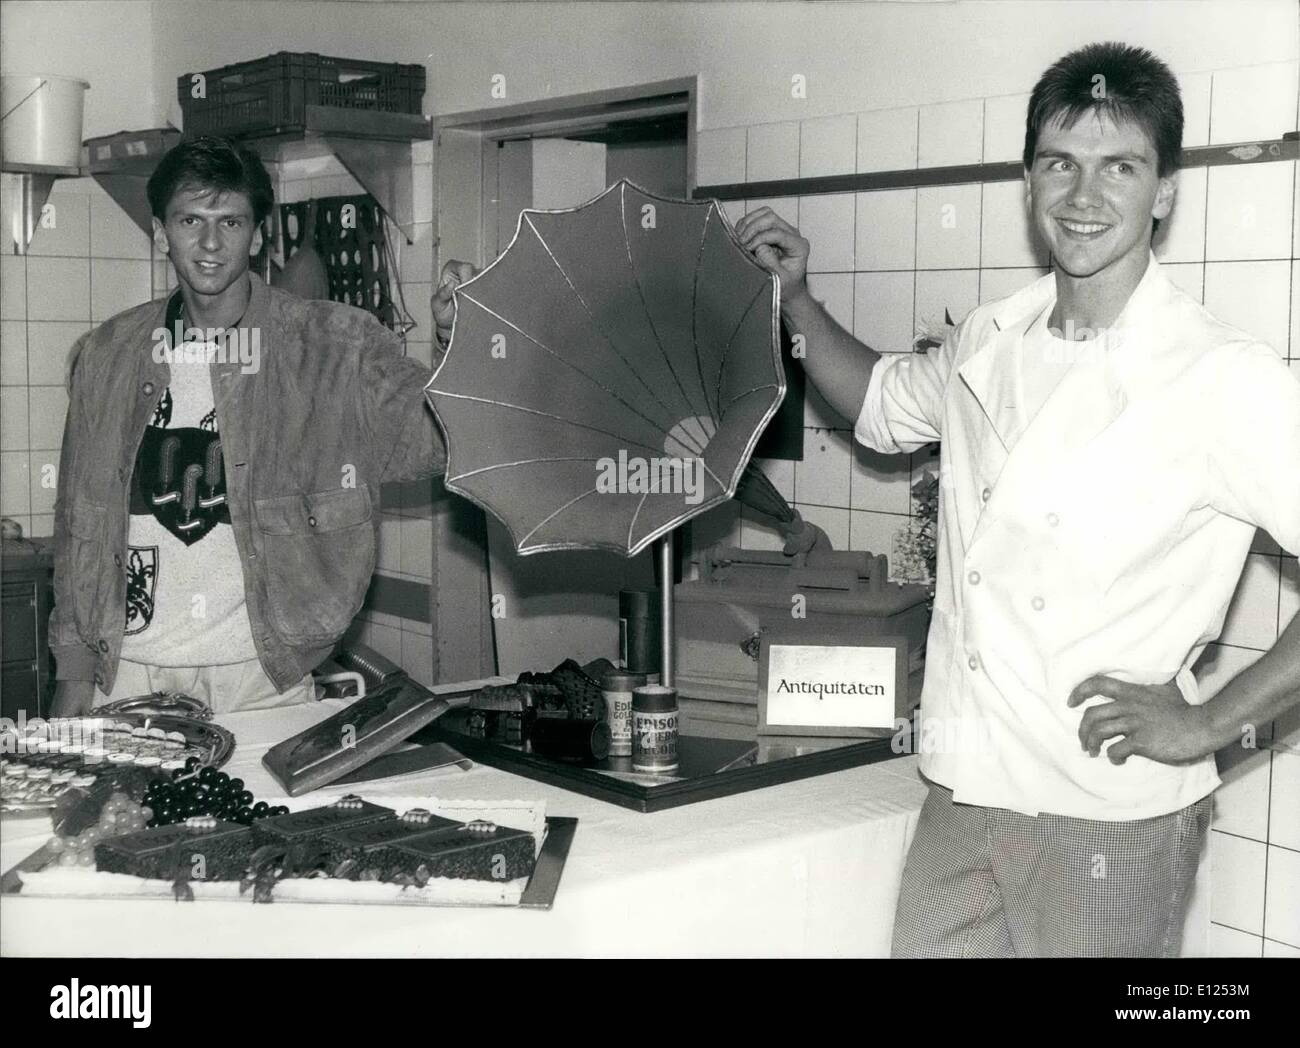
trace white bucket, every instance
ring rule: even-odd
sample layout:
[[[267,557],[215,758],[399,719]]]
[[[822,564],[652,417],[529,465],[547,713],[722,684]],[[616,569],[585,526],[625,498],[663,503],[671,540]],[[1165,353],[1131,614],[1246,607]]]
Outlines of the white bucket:
[[[57,76],[3,75],[0,79],[0,159],[7,164],[21,164],[78,167],[81,160],[84,92],[91,86],[84,80]]]

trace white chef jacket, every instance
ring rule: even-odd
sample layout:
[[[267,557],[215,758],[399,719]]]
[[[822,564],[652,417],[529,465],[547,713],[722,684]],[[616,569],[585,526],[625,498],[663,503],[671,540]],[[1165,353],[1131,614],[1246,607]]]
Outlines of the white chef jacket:
[[[1056,301],[1052,274],[1004,299],[978,307],[930,354],[885,355],[875,366],[855,431],[858,441],[883,453],[912,451],[936,439],[942,441],[937,586],[922,701],[921,770],[963,803],[1100,820],[1133,820],[1170,813],[1202,798],[1219,784],[1212,756],[1174,766],[1133,755],[1120,767],[1083,751],[1076,733],[1085,708],[1065,705],[1073,687],[1094,673],[1150,685],[1176,678],[1189,703],[1201,703],[1191,666],[1220,630],[1258,525],[1292,553],[1300,552],[1300,384],[1270,347],[1219,321],[1169,281],[1152,255],[1144,276],[1109,333],[1105,351],[1075,361],[1034,418],[1024,417],[1020,362],[1021,338],[1033,320]]]

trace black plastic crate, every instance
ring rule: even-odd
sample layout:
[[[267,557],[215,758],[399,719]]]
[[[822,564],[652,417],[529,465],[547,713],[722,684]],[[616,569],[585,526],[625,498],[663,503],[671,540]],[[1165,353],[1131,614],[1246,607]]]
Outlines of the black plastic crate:
[[[427,72],[423,66],[339,58],[310,53],[279,52],[263,58],[203,72],[205,97],[193,98],[194,74],[186,73],[177,79],[178,100],[183,110],[185,134],[246,134],[255,132],[300,130],[305,126],[306,106],[315,105],[393,113],[421,114]]]

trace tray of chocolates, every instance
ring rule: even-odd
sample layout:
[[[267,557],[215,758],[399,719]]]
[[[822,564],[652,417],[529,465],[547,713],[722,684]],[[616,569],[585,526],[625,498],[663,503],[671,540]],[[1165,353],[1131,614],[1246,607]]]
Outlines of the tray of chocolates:
[[[0,812],[26,812],[55,808],[71,789],[87,789],[103,777],[133,771],[166,779],[189,764],[219,768],[228,761],[235,748],[235,738],[228,730],[210,722],[189,717],[141,711],[77,718],[38,719],[0,729]]]
[[[550,907],[577,820],[547,818],[542,801],[442,801],[431,798],[384,798],[380,804],[350,794],[326,803],[294,800],[242,822],[210,813],[163,820],[147,805],[140,809],[117,793],[100,827],[76,838],[55,838],[3,879],[3,890],[28,895],[86,898],[158,898],[190,901],[297,902],[446,906],[454,905]]]

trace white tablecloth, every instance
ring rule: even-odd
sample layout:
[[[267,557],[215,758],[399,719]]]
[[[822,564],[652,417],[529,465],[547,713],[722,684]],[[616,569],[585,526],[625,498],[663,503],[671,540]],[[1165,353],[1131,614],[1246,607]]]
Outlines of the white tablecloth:
[[[348,791],[374,797],[420,794],[467,799],[546,799],[548,815],[577,816],[579,823],[552,911],[270,904],[0,898],[0,951],[3,955],[408,957],[476,956],[887,956],[902,866],[926,791],[911,756],[876,764],[646,815],[480,765],[467,772],[453,769],[319,792],[322,802]],[[239,743],[227,770],[268,802],[284,795],[259,762],[268,747],[336,711],[338,702],[222,716]],[[4,825],[0,864],[6,870],[48,837],[48,820],[39,825]]]

